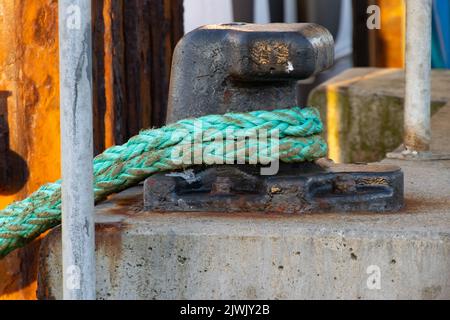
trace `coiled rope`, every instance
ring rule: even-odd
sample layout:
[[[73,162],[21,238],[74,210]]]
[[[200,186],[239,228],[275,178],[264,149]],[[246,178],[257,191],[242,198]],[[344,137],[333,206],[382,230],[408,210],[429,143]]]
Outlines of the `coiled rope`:
[[[175,148],[188,145],[194,155],[197,151],[209,153],[214,145],[219,143],[216,137],[230,131],[236,136],[248,134],[248,130],[265,130],[270,137],[279,134],[279,153],[273,156],[284,162],[296,162],[313,161],[326,155],[327,145],[320,135],[324,131],[318,110],[310,107],[304,108],[295,107],[291,109],[268,111],[258,111],[247,113],[231,113],[223,115],[210,115],[196,119],[183,120],[159,129],[149,129],[132,138],[124,145],[111,147],[94,159],[94,189],[96,203],[110,195],[124,190],[139,183],[154,173],[184,168],[188,165],[172,161]],[[61,180],[44,186],[24,200],[14,203],[0,212],[0,259],[12,251],[25,245],[46,231],[60,224],[61,220]],[[247,150],[253,150],[257,152],[247,152],[233,148],[224,148],[223,159],[234,159],[239,155],[245,154],[247,161],[258,159],[258,148],[247,141],[243,147]],[[197,137],[199,126],[202,131],[201,144],[191,144]]]

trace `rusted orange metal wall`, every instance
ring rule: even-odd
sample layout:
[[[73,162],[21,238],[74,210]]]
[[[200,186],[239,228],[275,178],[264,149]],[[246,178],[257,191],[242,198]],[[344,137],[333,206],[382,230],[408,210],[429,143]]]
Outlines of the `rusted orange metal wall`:
[[[59,154],[59,125],[58,90],[54,90],[58,85],[58,51],[56,17],[57,1],[45,0],[36,1],[1,1],[0,8],[2,13],[0,23],[0,92],[2,93],[3,115],[6,121],[8,139],[2,143],[7,145],[2,157],[7,158],[5,162],[11,168],[3,168],[7,173],[0,191],[0,208],[15,200],[24,197],[44,182],[58,178],[60,174],[60,165],[59,158],[54,156]]]
[[[13,201],[21,199],[34,190],[43,183],[57,179],[60,175],[60,163],[59,159],[60,145],[59,135],[58,78],[57,1],[47,0],[13,1],[1,0],[0,8],[0,117],[3,117],[3,137],[1,141],[1,162],[0,209]],[[38,242],[26,249],[17,252],[0,262],[0,298],[7,299],[12,298],[27,299],[34,298],[35,292],[36,255]]]
[[[381,10],[381,29],[371,32],[372,36],[371,41],[371,48],[372,58],[370,62],[372,66],[382,67],[403,68],[404,66],[405,48],[405,29],[406,25],[405,16],[405,0],[376,0]]]
[[[16,200],[21,200],[45,183],[57,180],[60,176],[60,155],[58,67],[57,0],[0,0],[0,209]],[[94,135],[96,154],[114,144],[122,143],[146,126],[163,124],[172,50],[183,33],[182,24],[182,0],[97,0],[93,2],[94,42]],[[0,262],[0,299],[34,299],[36,290],[37,252],[39,240],[26,248],[16,251]]]
[[[405,14],[405,0],[353,0],[354,36],[354,65],[358,67],[380,67],[403,68],[404,64],[405,48],[405,29],[406,25]],[[377,5],[381,11],[381,28],[377,29],[369,30],[367,26],[367,20],[369,17],[367,10],[370,5]]]

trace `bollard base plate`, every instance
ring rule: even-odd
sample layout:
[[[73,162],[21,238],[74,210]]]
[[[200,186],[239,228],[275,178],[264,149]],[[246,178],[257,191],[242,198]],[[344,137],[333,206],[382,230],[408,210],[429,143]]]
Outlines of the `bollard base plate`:
[[[314,163],[292,164],[281,164],[279,173],[274,176],[260,176],[260,166],[242,165],[233,165],[208,167],[198,166],[186,172],[179,172],[168,174],[158,174],[147,179],[144,185],[144,204],[145,210],[157,212],[257,212],[294,214],[324,212],[352,212],[356,211],[379,212],[399,211],[403,206],[403,174],[399,167],[380,165],[339,165],[324,161]]]

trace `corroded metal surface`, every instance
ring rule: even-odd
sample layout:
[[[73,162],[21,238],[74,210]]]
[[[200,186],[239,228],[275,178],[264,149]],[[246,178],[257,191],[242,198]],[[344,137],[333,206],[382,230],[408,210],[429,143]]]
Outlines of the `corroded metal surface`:
[[[212,25],[199,28],[186,35],[177,46],[174,53],[167,121],[172,122],[190,117],[196,117],[209,114],[221,114],[231,111],[245,112],[260,109],[269,110],[297,106],[296,91],[296,84],[298,80],[307,78],[332,66],[334,59],[334,42],[330,33],[323,27],[313,24],[270,24],[264,25],[233,23],[234,24]]]
[[[204,26],[186,35],[180,42],[175,50],[169,99],[168,122],[210,114],[220,114],[231,111],[244,112],[260,109],[272,110],[296,105],[296,80],[307,78],[332,66],[334,57],[334,45],[332,36],[325,28],[314,24],[270,24],[264,25],[235,23],[229,24]],[[201,167],[194,168],[191,176],[181,173],[173,175],[157,174],[146,181],[144,201],[146,209],[165,212],[180,211],[200,211],[241,212],[258,211],[284,213],[297,213],[327,211],[395,211],[403,206],[403,177],[400,168],[364,166],[333,165],[325,162],[319,164],[282,165],[281,173],[272,177],[261,177],[258,173],[259,167],[243,166],[233,166],[205,168]]]
[[[280,172],[275,176],[260,176],[258,166],[237,165],[233,166],[198,167],[186,173],[154,175],[144,183],[144,208],[149,211],[162,212],[245,212],[286,213],[295,214],[315,212],[351,212],[360,211],[383,212],[400,210],[403,206],[403,174],[399,168],[394,166],[356,165],[338,165],[321,162],[317,164],[310,163],[300,164],[282,164]]]

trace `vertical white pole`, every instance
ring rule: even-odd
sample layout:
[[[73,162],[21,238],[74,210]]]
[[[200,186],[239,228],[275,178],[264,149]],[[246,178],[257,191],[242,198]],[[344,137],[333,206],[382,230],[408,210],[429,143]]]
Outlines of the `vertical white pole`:
[[[430,117],[430,101],[431,81],[430,77],[431,69],[431,47],[432,25],[432,0],[406,0],[406,77],[405,116],[405,145],[407,153],[417,154],[423,152],[428,152],[430,149],[431,138]]]
[[[259,24],[263,24],[270,23],[270,11],[269,0],[255,0],[254,3],[254,17],[255,23]]]
[[[294,23],[298,22],[297,4],[297,0],[284,0],[284,19],[286,23]]]
[[[62,222],[63,274],[64,300],[92,300],[96,298],[94,223],[93,168],[93,140],[92,83],[91,0],[59,0],[60,77],[61,138],[62,142]]]

